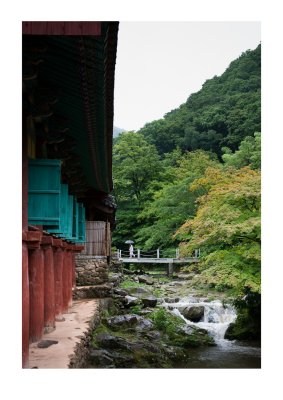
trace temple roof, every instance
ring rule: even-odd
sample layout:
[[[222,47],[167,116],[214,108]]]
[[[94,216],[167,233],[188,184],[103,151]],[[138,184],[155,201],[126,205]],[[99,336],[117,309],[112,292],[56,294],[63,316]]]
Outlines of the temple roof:
[[[60,35],[52,34],[45,35],[39,33],[52,29],[47,25],[41,26],[42,31],[31,23],[23,22],[23,70],[24,108],[33,121],[37,148],[36,158],[62,159],[62,170],[64,182],[69,184],[71,192],[83,201],[87,196],[104,198],[112,191],[112,152],[114,75],[116,58],[118,22],[102,22],[87,26],[79,25],[71,27],[62,26],[63,22],[57,29],[53,24],[52,32],[58,32],[60,28],[65,33]],[[94,33],[88,35],[87,28]],[[80,29],[84,29],[84,33],[79,33]],[[78,35],[73,34],[78,29]]]

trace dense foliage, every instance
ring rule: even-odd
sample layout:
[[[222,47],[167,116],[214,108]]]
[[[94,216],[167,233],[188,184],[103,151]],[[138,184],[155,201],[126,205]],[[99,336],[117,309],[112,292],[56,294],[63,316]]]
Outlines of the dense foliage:
[[[197,282],[222,290],[229,288],[240,294],[248,290],[252,293],[260,293],[260,132],[260,45],[255,51],[248,51],[232,63],[222,76],[206,81],[201,90],[191,96],[180,108],[169,113],[163,119],[147,124],[138,132],[124,132],[114,141],[113,154],[114,189],[118,207],[117,214],[117,227],[113,235],[113,245],[121,249],[125,248],[125,241],[131,239],[135,241],[135,246],[147,250],[160,248],[163,256],[170,255],[179,245],[182,255],[191,255],[196,249],[201,248],[200,274]]]
[[[238,150],[233,154],[230,148],[225,147],[221,150],[224,152],[222,158],[226,164],[234,167],[239,168],[249,165],[254,169],[260,169],[261,165],[261,136],[259,132],[255,132],[254,137],[247,136],[241,143]]]
[[[247,167],[239,169],[229,168],[216,169],[208,168],[204,177],[197,180],[191,185],[191,190],[198,190],[202,188],[208,192],[204,195],[198,198],[198,208],[195,218],[187,220],[177,232],[175,236],[186,240],[180,245],[183,254],[188,254],[195,248],[200,247],[205,257],[202,266],[203,270],[199,280],[219,289],[230,288],[236,288],[241,291],[248,287],[257,293],[260,289],[260,172]]]
[[[170,112],[162,119],[147,124],[139,131],[146,137],[150,143],[154,144],[160,154],[171,151],[178,146],[183,150],[191,150],[201,149],[214,152],[220,157],[222,147],[227,146],[233,151],[237,149],[241,141],[247,136],[251,136],[256,132],[260,131],[260,99],[261,77],[260,73],[261,63],[261,46],[259,45],[256,50],[243,53],[238,59],[232,62],[227,70],[219,77],[215,77],[206,81],[200,91],[191,95],[186,102],[177,109]]]
[[[172,249],[171,254],[178,245],[179,241],[174,238],[173,235],[180,225],[184,223],[188,217],[194,217],[196,210],[196,200],[202,191],[190,191],[190,184],[197,178],[201,177],[209,166],[217,168],[219,164],[212,155],[203,151],[199,150],[194,152],[188,152],[181,156],[174,167],[170,167],[170,172],[171,180],[164,182],[162,188],[155,192],[152,200],[145,203],[142,211],[139,216],[139,220],[142,222],[142,226],[136,236],[139,243],[143,243],[145,249],[149,249],[158,247],[162,249]]]
[[[150,189],[149,186],[152,186],[152,182],[160,176],[162,168],[160,161],[160,157],[157,152],[155,146],[148,144],[141,134],[133,132],[123,132],[116,140],[113,151],[114,190],[118,208],[117,217],[117,228],[114,234],[113,243],[121,246],[128,239],[134,239],[138,226],[138,215],[142,208],[143,202],[148,199]]]

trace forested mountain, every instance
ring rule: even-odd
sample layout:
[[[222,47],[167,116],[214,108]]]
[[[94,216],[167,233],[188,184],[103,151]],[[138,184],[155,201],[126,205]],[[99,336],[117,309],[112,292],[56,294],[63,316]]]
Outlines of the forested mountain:
[[[192,254],[196,249],[201,248],[199,283],[222,289],[230,288],[241,294],[248,290],[260,292],[260,156],[261,152],[260,135],[260,46],[253,51],[248,51],[231,63],[223,75],[206,81],[200,91],[190,96],[185,104],[165,115],[163,119],[147,124],[138,132],[123,132],[114,140],[113,159],[114,193],[118,207],[116,216],[117,226],[113,234],[113,245],[120,249],[125,247],[125,241],[130,239],[135,242],[135,246],[145,250],[160,249],[162,256],[170,255],[178,247],[184,256]]]
[[[247,51],[234,61],[230,65],[222,75],[208,80],[204,83],[200,91],[191,95],[186,102],[176,109],[168,113],[161,119],[146,124],[140,131],[150,143],[154,144],[160,154],[167,153],[177,147],[190,151],[198,149],[213,151],[220,157],[222,147],[227,146],[233,151],[237,149],[241,141],[247,136],[252,136],[255,132],[260,131],[260,99],[261,77],[261,44],[256,49]]]

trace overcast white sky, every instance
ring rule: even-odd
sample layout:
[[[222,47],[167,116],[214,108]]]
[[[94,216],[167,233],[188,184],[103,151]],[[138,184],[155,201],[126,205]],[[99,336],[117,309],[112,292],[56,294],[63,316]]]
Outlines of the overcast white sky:
[[[115,85],[114,125],[125,130],[138,130],[146,123],[163,117],[165,113],[170,111],[186,101],[190,94],[199,90],[204,82],[216,75],[221,75],[228,66],[232,60],[240,56],[243,51],[256,48],[260,41],[260,22],[120,22],[119,29]]]

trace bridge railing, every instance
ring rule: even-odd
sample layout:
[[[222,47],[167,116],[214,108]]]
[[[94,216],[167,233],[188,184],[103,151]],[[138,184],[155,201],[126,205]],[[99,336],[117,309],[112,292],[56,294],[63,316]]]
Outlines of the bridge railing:
[[[170,254],[166,251],[160,249],[152,250],[144,250],[138,249],[136,250],[131,254],[129,250],[122,250],[118,249],[117,252],[117,257],[118,259],[125,258],[139,258],[137,259],[146,258],[152,258],[156,259],[163,258],[175,258],[179,259],[180,257],[179,249],[177,247],[174,254]],[[197,249],[192,257],[199,258],[200,254],[200,249]]]

